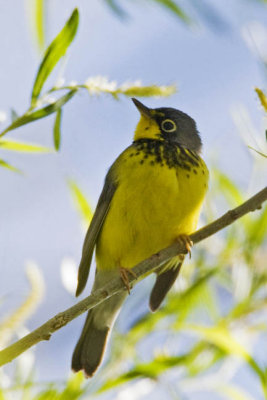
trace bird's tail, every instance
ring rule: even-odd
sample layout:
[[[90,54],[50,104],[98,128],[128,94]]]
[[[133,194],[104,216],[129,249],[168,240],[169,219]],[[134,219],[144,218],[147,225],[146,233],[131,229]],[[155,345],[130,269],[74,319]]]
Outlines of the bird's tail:
[[[150,299],[149,303],[151,311],[153,312],[157,310],[161,304],[168,292],[170,290],[179,274],[183,261],[181,260],[181,256],[177,256],[179,257],[175,257],[168,262],[163,265],[160,270],[157,276],[154,286],[150,295]]]
[[[95,372],[102,360],[107,342],[108,335],[112,327],[119,312],[126,295],[125,293],[118,293],[118,294],[105,301],[98,306],[89,311],[79,340],[75,348],[72,359],[72,369],[76,372],[83,369],[87,377],[91,377]]]

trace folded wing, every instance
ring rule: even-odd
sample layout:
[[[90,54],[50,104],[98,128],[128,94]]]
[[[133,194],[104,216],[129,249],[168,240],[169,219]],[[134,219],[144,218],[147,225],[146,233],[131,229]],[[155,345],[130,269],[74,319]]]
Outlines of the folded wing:
[[[78,296],[83,290],[87,282],[88,277],[90,269],[91,262],[94,250],[95,244],[104,221],[110,207],[111,201],[116,190],[117,185],[112,177],[111,171],[109,172],[106,177],[105,183],[101,194],[93,217],[87,232],[84,243],[82,253],[82,258],[79,266],[78,277],[78,283],[76,291],[76,296]]]

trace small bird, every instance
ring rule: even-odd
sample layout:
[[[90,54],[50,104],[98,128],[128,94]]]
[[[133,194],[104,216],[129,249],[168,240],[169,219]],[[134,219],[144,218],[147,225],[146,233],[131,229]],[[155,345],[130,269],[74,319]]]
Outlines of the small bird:
[[[92,291],[100,288],[116,276],[120,276],[129,292],[128,274],[134,274],[131,270],[135,265],[162,249],[178,241],[182,241],[190,254],[192,243],[189,236],[196,228],[202,204],[207,190],[209,173],[205,164],[200,155],[202,143],[194,120],[184,112],[171,108],[148,108],[135,98],[131,99],[141,115],[135,131],[133,143],[121,153],[110,168],[106,176],[104,186],[93,217],[85,238],[78,275],[77,296],[83,291],[87,281],[94,250],[96,255],[96,273]],[[79,340],[75,348],[72,359],[72,369],[76,372],[83,369],[86,377],[91,377],[101,363],[108,335],[127,295],[126,290],[115,295],[89,311]],[[150,296],[150,309],[156,312],[178,275],[185,255],[178,255],[157,269],[155,283]]]

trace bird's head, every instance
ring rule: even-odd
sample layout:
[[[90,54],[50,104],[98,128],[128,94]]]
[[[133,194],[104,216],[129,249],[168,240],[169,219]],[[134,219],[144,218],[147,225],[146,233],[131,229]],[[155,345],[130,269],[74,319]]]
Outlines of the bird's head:
[[[134,140],[145,139],[151,139],[170,142],[168,143],[175,143],[199,153],[202,145],[195,121],[189,116],[181,111],[173,108],[161,108],[151,109],[147,107],[138,100],[134,98],[132,100],[142,116],[136,128],[135,133]]]

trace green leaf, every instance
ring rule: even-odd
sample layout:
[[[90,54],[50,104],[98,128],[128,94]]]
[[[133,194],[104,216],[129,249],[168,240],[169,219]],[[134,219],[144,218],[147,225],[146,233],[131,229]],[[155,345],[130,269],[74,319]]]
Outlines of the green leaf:
[[[228,384],[224,384],[226,385],[220,385],[218,389],[218,392],[225,395],[225,399],[228,400],[232,399],[233,400],[253,400],[251,396],[246,392],[242,389],[236,386]]]
[[[69,180],[68,182],[72,197],[77,206],[78,210],[79,211],[82,218],[87,224],[91,221],[93,214],[92,210],[84,195],[78,186],[73,180]]]
[[[128,372],[124,373],[118,377],[114,379],[107,380],[104,384],[99,390],[99,393],[105,391],[123,384],[134,379],[139,378],[143,378],[148,377],[152,379],[156,379],[160,374],[171,368],[176,367],[180,365],[184,365],[187,355],[182,356],[172,357],[166,357],[162,356],[154,359],[150,362],[136,365]]]
[[[265,95],[261,89],[257,88],[255,88],[255,90],[257,94],[262,105],[262,106],[267,113],[267,96]]]
[[[0,148],[3,149],[12,151],[25,152],[49,152],[52,150],[48,148],[47,147],[33,144],[27,143],[11,140],[0,139]]]
[[[86,388],[82,387],[85,380],[84,376],[82,371],[78,372],[80,373],[74,374],[69,378],[63,391],[60,393],[59,400],[76,400],[80,399],[82,394],[84,393]]]
[[[36,36],[39,47],[42,51],[45,45],[45,23],[44,19],[45,15],[45,1],[43,0],[35,0],[35,20],[36,32]]]
[[[40,65],[34,84],[32,94],[32,99],[31,103],[34,108],[38,97],[46,80],[58,62],[65,54],[68,48],[75,36],[78,26],[79,20],[79,16],[78,9],[75,9],[67,22],[61,31],[48,47],[46,51],[43,59]]]
[[[189,17],[175,1],[171,0],[152,0],[155,2],[160,4],[177,16],[180,19],[187,24],[188,24],[192,21],[191,20]]]
[[[160,4],[161,5],[167,9],[167,10],[172,12],[176,16],[184,22],[188,24],[192,21],[189,17],[177,3],[173,0],[151,0],[153,1]],[[120,17],[126,17],[127,15],[125,11],[118,5],[116,0],[105,0],[106,4],[110,7],[113,12]]]
[[[18,117],[19,119],[19,117],[16,111],[14,110],[16,109],[11,108],[10,112],[11,116],[11,121],[14,122]]]
[[[52,387],[50,389],[49,387],[34,397],[35,400],[58,400],[60,399],[60,395],[58,391]]]
[[[101,93],[108,93],[112,95],[117,100],[121,94],[126,96],[133,97],[149,97],[156,96],[158,97],[163,96],[168,97],[176,92],[176,85],[173,84],[168,86],[164,85],[159,86],[153,84],[144,86],[139,83],[141,82],[126,82],[119,86],[116,81],[109,81],[106,77],[100,76],[90,77],[86,80],[84,84],[77,85],[76,88],[82,88],[87,89],[90,95],[97,95]]]
[[[257,153],[263,157],[267,158],[267,155],[261,152],[250,146],[247,147],[249,148]]]
[[[215,168],[214,168],[213,172],[219,188],[219,190],[224,196],[230,205],[231,206],[236,206],[244,201],[244,198],[234,182],[225,174],[221,171]]]
[[[57,111],[56,116],[56,117],[54,125],[53,134],[54,140],[54,144],[56,151],[58,151],[60,147],[61,141],[61,124],[62,110],[61,108]]]
[[[123,89],[119,88],[117,93],[114,93],[114,95],[121,93],[127,96],[132,97],[144,97],[163,96],[169,96],[175,93],[176,91],[176,87],[175,85],[165,86],[158,86],[154,85],[148,86],[138,86],[133,85],[133,86]]]
[[[267,207],[265,207],[264,211],[261,212],[256,220],[251,220],[249,225],[247,241],[249,245],[260,246],[264,240],[266,236],[267,230]]]
[[[207,309],[215,320],[217,316],[216,300],[212,293],[208,287],[209,280],[219,271],[215,268],[206,272],[197,278],[193,284],[181,294],[171,291],[168,295],[166,304],[154,313],[147,313],[134,323],[127,335],[127,341],[126,345],[135,346],[138,341],[141,340],[160,326],[160,325],[164,319],[175,316],[174,322],[171,324],[169,321],[167,326],[174,330],[182,330],[183,324],[187,317],[195,311],[197,307],[202,307],[203,299],[205,300],[204,308]],[[208,305],[211,295],[213,299],[213,305]]]
[[[113,377],[105,381],[105,382],[98,392],[101,393],[105,391],[113,388],[138,378],[148,378],[156,380],[159,376],[169,370],[179,367],[190,369],[195,362],[197,358],[201,359],[202,355],[204,355],[207,350],[214,351],[214,349],[210,350],[210,345],[208,345],[204,342],[199,342],[194,346],[186,353],[180,356],[166,355],[159,355],[154,358],[149,362],[139,363],[135,364],[129,371],[118,376],[117,377]],[[203,364],[208,368],[207,362],[203,360],[202,364]]]
[[[18,169],[17,168],[12,166],[8,163],[3,160],[0,159],[0,167],[3,167],[8,169],[14,172],[19,173],[21,174],[22,172]]]
[[[218,347],[223,351],[230,355],[234,355],[238,356],[246,362],[254,371],[259,377],[263,384],[265,377],[264,373],[258,364],[241,344],[238,340],[233,337],[227,326],[223,325],[219,325],[212,327],[203,327],[191,324],[193,325],[184,326],[184,330],[185,329],[189,328],[189,330],[194,331],[200,334],[203,339],[214,345]]]
[[[116,0],[105,0],[106,3],[115,14],[121,18],[125,18],[127,15],[125,11],[117,4]]]
[[[0,137],[5,135],[7,132],[15,129],[26,124],[30,123],[42,118],[46,117],[51,114],[55,112],[59,109],[71,99],[76,92],[76,89],[69,92],[65,95],[60,98],[52,104],[51,104],[40,109],[39,110],[27,113],[17,119],[0,134]]]
[[[215,268],[206,272],[202,275],[198,277],[194,283],[183,293],[179,296],[176,294],[171,293],[169,302],[166,306],[166,311],[168,312],[177,313],[177,318],[173,325],[174,329],[180,329],[187,317],[199,307],[203,307],[208,310],[211,316],[215,319],[218,315],[217,306],[214,294],[209,287],[208,284],[211,278],[217,274],[219,270]]]

